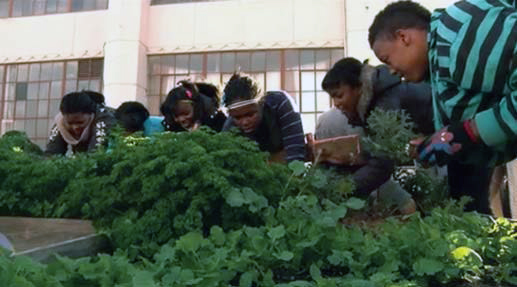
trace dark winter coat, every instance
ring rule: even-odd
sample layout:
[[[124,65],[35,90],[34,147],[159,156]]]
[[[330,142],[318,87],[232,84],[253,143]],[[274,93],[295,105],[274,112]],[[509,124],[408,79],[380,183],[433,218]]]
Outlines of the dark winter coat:
[[[416,126],[416,132],[424,134],[430,134],[434,131],[433,126],[433,119],[431,89],[429,85],[424,83],[415,84],[401,81],[400,77],[391,74],[389,70],[386,66],[373,67],[365,64],[361,73],[362,91],[357,108],[360,119],[354,122],[349,121],[351,125],[357,128],[362,128],[367,136],[368,134],[367,118],[374,109],[379,108],[385,110],[405,110],[411,117]],[[364,156],[366,160],[366,164],[356,167],[347,168],[347,172],[350,172],[356,185],[356,190],[358,194],[368,194],[379,187],[389,179],[394,170],[395,164],[391,159],[372,156],[366,153]],[[325,129],[319,122],[316,134],[318,137],[318,130]]]
[[[56,155],[67,155],[79,152],[90,152],[101,146],[107,146],[107,139],[110,129],[115,125],[116,121],[113,111],[113,109],[101,106],[97,111],[94,119],[90,127],[92,129],[88,140],[81,142],[74,146],[70,146],[62,137],[56,124],[53,125],[46,148],[45,153]]]

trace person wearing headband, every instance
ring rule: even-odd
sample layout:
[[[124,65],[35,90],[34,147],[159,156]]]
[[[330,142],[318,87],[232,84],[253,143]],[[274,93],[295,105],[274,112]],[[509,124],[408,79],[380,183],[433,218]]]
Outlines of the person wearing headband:
[[[166,131],[178,132],[183,131],[191,131],[196,129],[201,126],[207,126],[218,132],[221,130],[226,119],[225,115],[219,108],[219,91],[217,87],[211,84],[205,83],[194,83],[187,81],[181,81],[178,86],[172,89],[167,96],[166,100],[161,105],[160,110],[164,117],[162,123]]]
[[[271,155],[271,161],[286,162],[297,160],[304,161],[306,155],[304,134],[300,116],[293,108],[288,94],[282,91],[266,92],[265,96],[259,99],[259,89],[252,79],[246,76],[242,76],[238,74],[234,74],[224,88],[223,104],[228,108],[229,117],[226,121],[223,130],[229,130],[233,127],[237,127],[242,134],[257,142],[261,150],[268,151]]]
[[[104,104],[104,95],[90,91],[82,91],[80,92],[72,92],[64,96],[60,105],[60,112],[55,118],[54,125],[51,130],[45,153],[53,155],[63,155],[70,156],[78,152],[88,152],[93,151],[99,147],[108,145],[106,139],[111,128],[115,122],[115,118],[111,108],[107,108]]]

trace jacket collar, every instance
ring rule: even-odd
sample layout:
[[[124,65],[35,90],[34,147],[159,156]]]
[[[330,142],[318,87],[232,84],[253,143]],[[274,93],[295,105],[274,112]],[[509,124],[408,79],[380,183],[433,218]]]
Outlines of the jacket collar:
[[[368,111],[368,109],[373,99],[374,95],[374,89],[373,78],[376,71],[375,67],[365,64],[362,69],[360,77],[361,83],[361,91],[360,98],[357,105],[357,111],[359,116],[362,123],[366,123],[366,118]]]

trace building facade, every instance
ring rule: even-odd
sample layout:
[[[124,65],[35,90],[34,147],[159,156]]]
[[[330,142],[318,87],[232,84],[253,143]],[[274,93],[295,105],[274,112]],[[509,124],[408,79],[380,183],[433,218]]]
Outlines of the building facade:
[[[159,114],[159,106],[168,92],[180,79],[209,80],[222,87],[233,72],[240,71],[252,75],[260,84],[262,90],[285,90],[292,96],[302,116],[305,132],[312,132],[318,115],[332,106],[328,95],[321,90],[321,79],[333,63],[344,56],[353,56],[363,60],[369,58],[376,63],[367,43],[367,29],[376,13],[391,1],[375,0],[214,0],[210,1],[176,0],[0,0],[0,34],[4,36],[0,49],[0,134],[12,129],[23,130],[39,145],[43,146],[63,94],[74,90],[89,89],[104,92],[108,106],[116,107],[124,101],[137,100],[145,104],[153,114]],[[454,1],[427,0],[421,2],[430,8],[446,6]]]

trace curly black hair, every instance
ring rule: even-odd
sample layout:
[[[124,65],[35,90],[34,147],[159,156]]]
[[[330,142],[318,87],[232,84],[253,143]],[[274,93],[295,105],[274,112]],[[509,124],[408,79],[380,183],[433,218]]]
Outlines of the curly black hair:
[[[62,99],[60,105],[60,110],[62,114],[85,113],[95,113],[99,106],[104,106],[104,96],[97,92],[84,90],[77,92],[72,92],[65,95]]]
[[[410,1],[399,1],[390,4],[377,14],[373,22],[369,28],[368,42],[372,48],[374,43],[379,37],[388,37],[389,40],[394,36],[397,30],[401,29],[414,28],[428,31],[431,20],[431,12],[418,3]]]
[[[194,112],[193,118],[195,122],[201,119],[204,109],[202,101],[198,90],[194,83],[184,80],[186,81],[180,81],[178,86],[170,90],[165,100],[160,107],[160,111],[164,117],[164,126],[169,130],[176,131],[178,124],[174,121],[175,115],[175,110],[179,102],[183,100],[187,100],[192,101]]]
[[[144,122],[149,118],[150,114],[143,104],[135,101],[130,101],[122,103],[115,111],[115,116],[117,120],[126,131],[130,132],[143,131],[144,129]]]
[[[203,125],[207,125],[210,121],[210,118],[218,112],[219,104],[219,90],[216,86],[209,83],[196,82],[194,83],[186,80],[178,82],[179,86],[172,89],[168,94],[165,101],[161,104],[160,111],[165,118],[163,124],[168,131],[180,131],[184,129],[174,120],[175,116],[175,110],[180,100],[188,100],[192,101],[194,112],[193,118],[194,122],[199,122]]]
[[[254,82],[252,78],[235,73],[232,76],[227,83],[224,89],[223,102],[224,106],[228,106],[237,101],[248,100],[255,99],[259,95],[260,91],[258,85]]]

